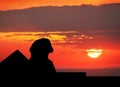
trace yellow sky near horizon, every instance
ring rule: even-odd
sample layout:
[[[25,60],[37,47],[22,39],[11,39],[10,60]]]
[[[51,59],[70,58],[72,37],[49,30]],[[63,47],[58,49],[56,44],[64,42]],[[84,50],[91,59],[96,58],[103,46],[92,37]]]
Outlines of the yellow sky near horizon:
[[[0,10],[5,10],[18,9],[22,9],[31,7],[46,6],[59,6],[70,5],[68,6],[76,5],[87,4],[98,5],[102,4],[115,3],[120,3],[120,0],[21,0],[23,1],[19,0],[1,0],[0,3]]]

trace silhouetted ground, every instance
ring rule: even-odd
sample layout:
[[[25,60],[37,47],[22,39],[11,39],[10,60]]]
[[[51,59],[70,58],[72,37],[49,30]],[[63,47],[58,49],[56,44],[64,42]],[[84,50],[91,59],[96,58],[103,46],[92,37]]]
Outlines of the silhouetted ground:
[[[4,60],[0,63],[1,64],[0,69],[1,67],[0,72],[1,77],[0,75],[1,83],[2,81],[5,82],[12,82],[14,85],[14,81],[15,82],[22,84],[24,83],[33,84],[37,84],[39,85],[43,83],[44,82],[50,82],[54,84],[58,83],[58,85],[66,83],[67,84],[72,84],[76,85],[74,84],[80,85],[84,83],[85,83],[84,85],[88,84],[89,86],[88,82],[91,82],[90,85],[97,83],[96,82],[100,84],[104,83],[111,84],[115,82],[114,87],[118,82],[119,84],[120,78],[119,76],[86,76],[86,72],[57,72],[55,76],[54,78],[53,76],[53,79],[46,80],[44,79],[40,79],[42,78],[38,76],[40,75],[35,75],[36,77],[33,76],[33,75],[38,72],[32,71],[30,71],[29,63],[28,62],[29,60],[18,50],[17,50],[14,52]]]

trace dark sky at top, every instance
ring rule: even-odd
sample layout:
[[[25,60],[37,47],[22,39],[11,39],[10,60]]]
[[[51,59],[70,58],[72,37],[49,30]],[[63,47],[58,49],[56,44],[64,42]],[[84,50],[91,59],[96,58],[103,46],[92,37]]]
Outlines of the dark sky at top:
[[[99,31],[100,32],[104,30],[108,32],[108,31],[112,32],[116,31],[118,32],[120,28],[120,4],[104,4],[106,5],[94,6],[90,5],[74,6],[53,7],[54,6],[40,7],[32,8],[20,10],[1,11],[0,12],[0,29],[1,33],[3,31],[64,31],[73,30],[83,32]]]

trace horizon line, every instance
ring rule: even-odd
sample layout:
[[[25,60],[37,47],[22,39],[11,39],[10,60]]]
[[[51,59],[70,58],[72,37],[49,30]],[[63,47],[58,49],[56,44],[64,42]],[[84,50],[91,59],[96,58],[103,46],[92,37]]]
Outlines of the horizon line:
[[[91,6],[98,7],[104,5],[113,5],[118,4],[116,5],[120,4],[120,2],[118,3],[106,3],[97,5],[93,4],[87,4],[73,5],[53,5],[39,6],[35,6],[22,8],[10,9],[0,9],[0,11],[11,11],[24,10],[34,8],[39,8],[52,7],[59,7],[57,8],[64,7],[76,7],[87,6]]]

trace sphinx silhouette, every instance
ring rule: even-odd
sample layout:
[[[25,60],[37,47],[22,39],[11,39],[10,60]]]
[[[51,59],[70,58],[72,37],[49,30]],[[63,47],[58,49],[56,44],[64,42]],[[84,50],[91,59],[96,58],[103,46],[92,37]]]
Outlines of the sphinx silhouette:
[[[37,77],[41,77],[42,78],[43,76],[43,79],[50,79],[54,77],[52,76],[54,76],[56,72],[53,62],[48,58],[49,54],[49,53],[53,52],[53,48],[49,39],[45,38],[40,38],[42,39],[39,39],[34,42],[33,43],[30,48],[31,57],[30,60],[30,67],[32,71],[30,72],[33,72],[33,76]]]

